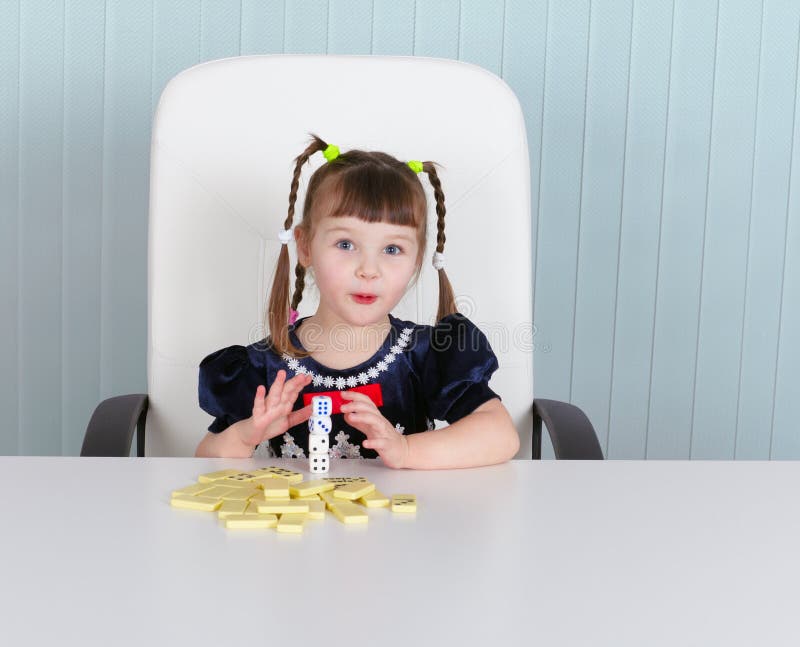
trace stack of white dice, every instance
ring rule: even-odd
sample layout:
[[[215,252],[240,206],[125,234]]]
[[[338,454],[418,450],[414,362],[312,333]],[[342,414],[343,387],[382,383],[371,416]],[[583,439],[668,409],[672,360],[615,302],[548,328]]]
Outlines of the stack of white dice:
[[[309,468],[312,473],[328,473],[329,459],[329,434],[332,428],[331,414],[332,410],[332,399],[328,396],[312,396],[312,414],[308,421],[309,433],[308,445],[309,449]]]

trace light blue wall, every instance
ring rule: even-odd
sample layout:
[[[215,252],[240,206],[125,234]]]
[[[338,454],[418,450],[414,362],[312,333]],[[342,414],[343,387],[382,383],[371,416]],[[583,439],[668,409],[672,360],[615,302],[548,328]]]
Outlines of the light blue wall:
[[[535,241],[536,394],[579,404],[593,420],[607,455],[613,458],[800,458],[800,194],[800,123],[797,119],[800,2],[791,0],[555,0],[265,0],[79,0],[5,0],[0,3],[0,308],[0,454],[77,454],[91,410],[102,397],[145,390],[146,310],[146,234],[150,126],[158,96],[169,78],[197,62],[242,54],[275,53],[397,54],[455,58],[476,63],[503,77],[519,96],[528,125]]]

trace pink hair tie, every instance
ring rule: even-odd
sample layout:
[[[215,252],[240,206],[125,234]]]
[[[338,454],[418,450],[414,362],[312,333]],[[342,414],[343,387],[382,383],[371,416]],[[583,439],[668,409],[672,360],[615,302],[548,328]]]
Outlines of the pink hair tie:
[[[295,323],[299,315],[298,311],[294,309],[290,309],[289,320],[289,324],[291,325]]]

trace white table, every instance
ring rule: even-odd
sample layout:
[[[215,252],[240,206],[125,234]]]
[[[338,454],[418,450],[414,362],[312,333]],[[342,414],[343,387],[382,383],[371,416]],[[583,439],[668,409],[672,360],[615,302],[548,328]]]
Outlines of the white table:
[[[269,531],[229,531],[218,525],[214,514],[173,509],[168,504],[171,489],[193,482],[200,473],[231,467],[247,469],[270,463],[302,469],[303,462],[184,459],[113,459],[0,457],[0,485],[5,496],[0,556],[0,638],[4,645],[265,645],[573,645],[797,645],[800,640],[800,462],[515,462],[490,468],[435,472],[391,471],[369,461],[335,461],[331,475],[365,475],[385,493],[417,493],[420,508],[414,519],[372,509],[368,527],[347,527],[332,517],[310,523],[302,537]]]

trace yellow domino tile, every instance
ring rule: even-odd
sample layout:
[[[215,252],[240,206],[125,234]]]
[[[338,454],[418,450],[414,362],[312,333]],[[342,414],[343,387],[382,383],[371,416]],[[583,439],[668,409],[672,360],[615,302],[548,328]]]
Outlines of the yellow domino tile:
[[[247,481],[237,479],[233,478],[225,478],[213,482],[213,485],[228,487],[235,487],[248,489],[252,489],[258,486],[254,479]]]
[[[319,495],[320,499],[325,502],[327,508],[330,509],[333,504],[339,503],[343,501],[342,499],[337,499],[334,495],[333,490],[328,492],[321,492]]]
[[[260,514],[271,514],[308,513],[309,507],[309,502],[293,500],[287,499],[273,499],[257,501],[257,508]]]
[[[303,474],[295,471],[286,469],[276,466],[266,466],[268,467],[258,468],[249,473],[258,476],[272,475],[274,477],[287,479],[291,483],[297,483],[303,480]]]
[[[231,492],[221,497],[225,500],[238,501],[247,501],[255,496],[260,495],[261,491],[255,488],[250,489],[246,488],[237,487],[231,488]]]
[[[250,485],[263,489],[264,485],[267,484],[275,478],[272,474],[265,475],[259,476],[250,481],[249,484]]]
[[[261,485],[263,492],[263,496],[266,498],[289,498],[289,481],[284,478],[273,478],[268,481],[264,481]]]
[[[171,497],[171,505],[178,508],[208,511],[213,511],[219,508],[223,502],[219,499],[205,497],[201,495],[196,496],[182,494]]]
[[[325,480],[334,484],[334,488],[337,489],[345,485],[353,483],[366,483],[369,481],[364,477],[326,477],[321,480]]]
[[[284,478],[288,480],[290,484],[300,483],[304,478],[304,476],[302,473],[284,469],[279,468],[275,472],[275,476],[279,478]]]
[[[212,498],[217,498],[222,499],[227,495],[231,494],[240,489],[241,488],[223,486],[215,485],[215,486],[206,491],[202,493],[202,496]]]
[[[353,500],[360,498],[369,493],[375,490],[375,485],[369,482],[365,483],[353,482],[335,489],[334,494],[335,497],[340,499]]]
[[[231,469],[228,469],[210,473],[202,474],[198,477],[198,481],[202,483],[210,482],[239,474],[241,470]]]
[[[233,515],[226,518],[225,523],[226,528],[245,529],[262,529],[275,527],[279,521],[275,515],[267,514],[262,515]]]
[[[214,483],[197,483],[192,485],[172,491],[172,495],[180,494],[193,495],[197,495],[201,493],[214,487]]]
[[[230,481],[244,483],[250,482],[257,477],[248,472],[238,472],[238,473],[224,478],[223,480],[227,482]]]
[[[290,496],[290,498],[295,500],[302,501],[320,501],[320,496],[316,494],[304,496]]]
[[[218,510],[218,516],[221,520],[233,515],[244,515],[248,505],[248,501],[235,501],[227,500],[222,502],[222,504]]]
[[[281,515],[281,516],[277,523],[277,531],[284,533],[302,533],[304,528],[305,523],[307,516],[305,513],[286,513]]]
[[[388,497],[377,490],[374,490],[359,498],[358,502],[369,508],[374,507],[389,507],[390,501]]]
[[[307,502],[309,506],[308,517],[309,519],[320,520],[324,520],[325,516],[326,503],[324,501],[317,499],[319,500]]]
[[[304,496],[321,493],[322,492],[333,490],[335,486],[334,484],[323,479],[317,479],[299,483],[290,486],[289,490],[291,495],[297,498]]]
[[[259,501],[252,499],[247,503],[247,507],[243,514],[248,515],[259,515],[258,506]],[[263,499],[260,501],[263,502]]]
[[[267,478],[271,478],[274,476],[272,471],[269,471],[273,468],[269,467],[262,467],[250,471],[249,473],[256,479]]]
[[[416,496],[412,494],[396,494],[391,496],[391,508],[392,512],[403,513],[415,513],[417,509],[417,503]]]
[[[348,501],[341,500],[330,506],[331,512],[342,522],[346,524],[368,523],[368,516],[363,507],[357,505]]]

